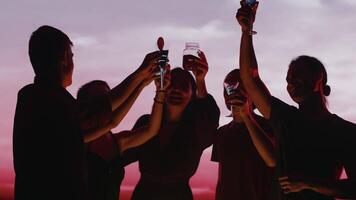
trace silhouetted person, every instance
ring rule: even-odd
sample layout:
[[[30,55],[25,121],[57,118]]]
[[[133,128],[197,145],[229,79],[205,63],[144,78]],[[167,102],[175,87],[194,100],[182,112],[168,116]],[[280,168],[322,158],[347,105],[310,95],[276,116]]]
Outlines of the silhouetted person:
[[[216,191],[216,200],[222,200],[238,199],[259,200],[268,199],[271,185],[273,172],[276,161],[274,154],[275,150],[273,144],[273,136],[267,121],[253,112],[253,106],[249,100],[240,78],[240,73],[238,69],[233,69],[226,77],[224,81],[225,86],[224,93],[225,102],[227,107],[231,112],[233,119],[231,122],[219,128],[216,141],[213,146],[212,156],[211,160],[219,163],[218,181]],[[228,96],[227,89],[230,94]]]
[[[140,68],[130,75],[120,84],[110,91],[106,97],[95,99],[85,105],[80,105],[65,88],[71,85],[74,66],[73,61],[73,54],[71,50],[72,43],[67,35],[58,29],[48,26],[42,26],[32,33],[29,43],[29,55],[35,74],[35,82],[24,87],[19,91],[14,123],[13,138],[13,146],[14,166],[16,175],[15,180],[15,199],[85,199],[87,190],[85,176],[86,168],[84,156],[83,133],[82,128],[88,120],[95,116],[98,121],[107,121],[110,117],[111,111],[121,106],[136,87],[143,81],[152,74],[157,65],[158,53],[154,53],[147,55]]]
[[[148,125],[134,131],[123,131],[117,134],[113,134],[110,130],[120,123],[120,122],[130,109],[136,99],[144,87],[152,81],[154,77],[148,77],[146,81],[139,85],[132,93],[126,102],[111,114],[111,120],[105,123],[94,121],[89,121],[86,130],[89,130],[84,135],[84,140],[87,144],[88,176],[89,190],[90,198],[93,200],[115,200],[119,199],[120,186],[124,175],[124,166],[121,155],[125,150],[142,144],[152,137],[157,134],[160,127],[165,94],[165,90],[169,84],[169,75],[167,72],[164,87],[162,90],[160,87],[159,80],[156,81],[156,86],[157,90],[151,114],[152,118]],[[106,82],[98,80],[83,85],[78,91],[77,101],[86,101],[104,95],[108,95],[110,88]],[[92,135],[93,131],[102,136],[94,140],[89,140],[88,134]]]
[[[274,187],[272,200],[284,199],[307,200],[313,199],[324,200],[339,197],[356,198],[355,179],[356,174],[355,155],[356,146],[355,142],[356,128],[355,124],[347,121],[328,111],[326,104],[326,98],[330,93],[330,88],[327,84],[327,74],[323,65],[318,59],[308,56],[299,56],[290,63],[286,79],[288,92],[293,101],[298,104],[298,108],[287,104],[270,94],[259,77],[257,63],[253,48],[252,37],[249,33],[255,18],[256,7],[252,8],[244,6],[238,10],[236,17],[242,28],[241,48],[240,55],[241,78],[248,93],[256,106],[263,116],[270,121],[274,133],[278,141],[277,154],[278,158],[275,185],[278,186],[277,177],[280,187]],[[343,166],[348,176],[347,180],[339,180],[342,170]]]
[[[176,68],[171,71],[171,85],[167,91],[167,97],[162,124],[159,133],[145,144],[135,150],[141,174],[140,179],[132,195],[132,199],[158,200],[162,199],[179,200],[194,199],[189,185],[189,181],[196,171],[203,151],[212,144],[218,123],[220,112],[213,97],[207,93],[205,85],[205,76],[208,70],[208,66],[204,54],[200,53],[201,58],[191,62],[194,66],[193,72],[196,78],[196,82],[191,74],[187,71],[180,68]],[[147,124],[150,117],[149,115],[144,115],[135,123],[135,129]]]

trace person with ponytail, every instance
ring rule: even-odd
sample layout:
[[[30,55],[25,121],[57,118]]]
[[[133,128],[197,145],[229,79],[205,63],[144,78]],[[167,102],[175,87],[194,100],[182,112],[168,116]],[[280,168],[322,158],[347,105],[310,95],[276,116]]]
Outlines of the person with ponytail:
[[[328,110],[326,97],[330,94],[331,90],[327,83],[327,74],[324,66],[317,58],[303,55],[296,58],[290,63],[286,79],[288,92],[293,101],[298,104],[298,107],[291,106],[271,95],[260,78],[258,71],[258,66],[254,51],[251,30],[255,17],[257,6],[251,7],[247,6],[242,3],[242,7],[238,11],[236,17],[242,29],[240,56],[241,78],[246,90],[256,107],[264,117],[270,121],[277,143],[277,164],[271,199],[306,200],[330,200],[336,198],[356,198],[355,182],[356,174],[356,164],[354,155],[356,146],[355,138],[356,130],[356,125],[341,118]],[[348,178],[339,180],[344,167]]]

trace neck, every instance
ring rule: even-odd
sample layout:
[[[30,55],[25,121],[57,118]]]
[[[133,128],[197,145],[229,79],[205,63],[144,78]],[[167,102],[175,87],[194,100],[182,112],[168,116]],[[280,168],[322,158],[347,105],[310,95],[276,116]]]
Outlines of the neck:
[[[243,121],[242,117],[238,114],[236,114],[232,113],[233,117],[232,115],[233,119],[233,121],[236,123],[240,123],[240,124],[245,122]]]
[[[316,93],[314,93],[309,97],[304,100],[300,105],[299,103],[299,110],[306,115],[312,118],[320,118],[330,114],[325,104],[323,99],[320,94]]]
[[[65,88],[59,78],[55,77],[45,76],[40,76],[36,75],[35,78],[34,82],[36,83],[48,85],[47,86],[57,87],[61,87]]]

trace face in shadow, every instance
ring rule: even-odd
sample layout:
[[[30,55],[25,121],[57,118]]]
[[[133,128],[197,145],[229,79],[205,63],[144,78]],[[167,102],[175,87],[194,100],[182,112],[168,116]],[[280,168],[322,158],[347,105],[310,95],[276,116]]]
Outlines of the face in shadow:
[[[64,53],[63,58],[61,64],[61,70],[62,84],[64,88],[65,88],[71,85],[72,83],[72,79],[74,67],[73,56],[72,50],[70,46],[69,45],[67,49]]]
[[[192,78],[188,71],[177,68],[178,69],[173,69],[171,72],[171,83],[168,89],[167,90],[167,106],[170,106],[184,108],[188,105],[192,98],[193,94]]]
[[[314,92],[318,92],[316,88],[317,87],[315,81],[313,81],[313,78],[309,70],[305,66],[301,65],[291,65],[289,68],[287,75],[286,82],[287,80],[287,90],[289,94],[293,101],[299,104],[300,104],[306,99],[314,94]]]
[[[225,77],[224,82],[224,93],[223,91],[226,108],[227,107],[231,112],[231,106],[230,101],[234,101],[234,106],[233,104],[234,109],[232,111],[237,113],[242,109],[245,104],[247,100],[248,96],[247,92],[246,92],[241,80],[239,71],[240,70],[236,69],[232,71]],[[232,94],[228,95],[226,88],[226,86],[234,86],[234,89],[232,90]]]

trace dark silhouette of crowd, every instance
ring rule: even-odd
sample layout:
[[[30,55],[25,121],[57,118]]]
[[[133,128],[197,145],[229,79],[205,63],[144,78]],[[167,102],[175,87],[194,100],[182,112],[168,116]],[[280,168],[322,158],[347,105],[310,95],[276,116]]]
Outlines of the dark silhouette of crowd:
[[[162,37],[158,41],[159,50],[146,55],[140,65],[127,77],[111,89],[105,81],[94,80],[82,86],[78,91],[76,99],[65,89],[71,85],[74,68],[72,47],[73,43],[65,33],[51,26],[42,26],[33,32],[29,41],[29,55],[34,73],[34,82],[19,89],[13,131],[13,151],[15,176],[15,199],[56,199],[80,200],[119,199],[120,186],[125,174],[124,167],[133,162],[139,162],[140,179],[132,194],[132,200],[193,200],[193,194],[188,182],[197,170],[203,151],[212,145],[211,160],[219,165],[218,176],[215,199],[222,200],[329,200],[337,198],[356,199],[356,125],[329,111],[326,98],[331,92],[325,67],[319,59],[305,55],[298,56],[290,62],[287,75],[287,90],[291,98],[298,106],[289,105],[271,94],[259,75],[258,65],[252,39],[256,33],[253,29],[259,2],[251,1],[242,1],[236,15],[241,31],[239,66],[227,74],[222,85],[226,108],[230,111],[231,122],[219,127],[220,111],[213,97],[208,91],[205,80],[209,67],[205,54],[200,50],[184,60],[184,68],[171,68]],[[123,130],[115,134],[111,130],[120,124],[144,89],[153,82],[156,90],[153,99],[146,101],[153,106],[150,114],[143,113],[131,130]],[[347,179],[340,179],[343,168],[347,175]]]

